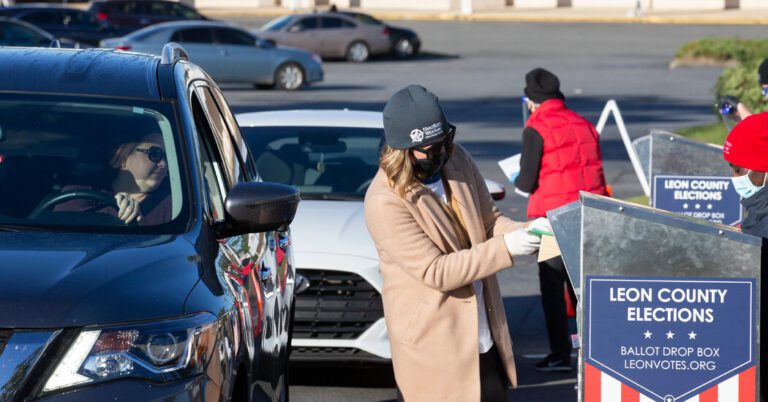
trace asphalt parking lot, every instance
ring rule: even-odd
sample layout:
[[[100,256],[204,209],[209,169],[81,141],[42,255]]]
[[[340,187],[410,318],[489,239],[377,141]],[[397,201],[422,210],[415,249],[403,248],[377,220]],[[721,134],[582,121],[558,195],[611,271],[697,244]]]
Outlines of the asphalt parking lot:
[[[381,58],[362,64],[325,62],[326,81],[298,92],[255,90],[247,86],[223,86],[226,97],[236,112],[305,108],[381,110],[390,95],[409,83],[421,83],[439,96],[450,121],[458,127],[456,140],[472,153],[486,178],[502,182],[506,181],[495,162],[519,152],[522,127],[520,99],[526,71],[541,66],[553,71],[560,77],[569,106],[595,123],[606,101],[613,98],[618,102],[631,135],[638,138],[653,128],[672,131],[684,127],[715,122],[713,89],[721,68],[668,68],[678,46],[687,40],[713,36],[757,37],[765,32],[762,26],[639,25],[397,21],[393,24],[414,28],[424,41],[424,53],[414,60],[398,61]],[[499,274],[516,351],[520,389],[510,392],[510,401],[576,400],[576,374],[540,374],[532,370],[534,360],[548,350],[539,298],[537,271],[532,259],[524,259],[514,268]],[[291,395],[294,401],[389,401],[396,397],[391,372],[388,368],[310,366],[293,369]],[[611,122],[601,138],[607,179],[617,197],[623,198],[643,194],[617,132]],[[507,198],[498,204],[503,212],[516,219],[525,219],[525,199],[514,194],[507,184]],[[255,29],[267,20],[248,18],[229,18],[233,22]]]

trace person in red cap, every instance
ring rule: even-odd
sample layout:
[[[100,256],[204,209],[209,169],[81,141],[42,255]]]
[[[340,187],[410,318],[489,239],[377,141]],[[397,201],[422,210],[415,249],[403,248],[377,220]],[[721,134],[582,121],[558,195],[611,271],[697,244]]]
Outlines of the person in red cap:
[[[768,289],[768,274],[762,271],[768,267],[768,248],[766,244],[768,237],[768,190],[766,190],[766,180],[768,180],[768,163],[768,112],[751,115],[738,123],[730,132],[724,144],[723,152],[724,158],[734,170],[732,179],[734,188],[742,197],[742,202],[747,214],[746,218],[742,221],[741,228],[744,233],[762,237],[763,239],[761,262],[761,289]],[[762,329],[760,335],[760,385],[761,399],[766,400],[765,396],[768,385],[768,349],[768,330]],[[763,296],[761,300],[761,323],[768,323],[768,297]]]

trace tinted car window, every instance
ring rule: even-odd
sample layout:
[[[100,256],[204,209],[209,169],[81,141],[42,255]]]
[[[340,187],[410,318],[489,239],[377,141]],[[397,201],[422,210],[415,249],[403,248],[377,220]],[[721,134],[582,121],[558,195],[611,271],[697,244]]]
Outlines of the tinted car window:
[[[12,197],[0,197],[0,225],[62,227],[69,231],[180,232],[186,225],[183,211],[189,203],[182,189],[184,177],[178,151],[173,106],[168,103],[132,100],[119,100],[21,95],[1,95],[0,100],[0,124],[3,134],[0,144],[0,188],[21,190]],[[129,157],[132,165],[140,164],[145,180],[157,180],[157,186],[150,194],[154,202],[140,225],[127,225],[117,218],[113,186],[124,177],[124,166],[114,161]],[[86,191],[91,195],[83,196]]]
[[[61,24],[63,17],[61,12],[57,11],[37,11],[25,15],[20,19],[22,19],[33,24]]]
[[[212,30],[208,28],[194,28],[190,29],[186,29],[177,31],[171,36],[171,41],[182,43],[213,43],[213,39]]]
[[[0,44],[18,46],[37,46],[51,43],[49,39],[41,35],[36,31],[15,23],[4,23],[0,22]]]
[[[341,18],[329,17],[322,17],[321,20],[322,28],[326,29],[345,28],[353,28],[356,26],[351,22]]]
[[[379,164],[378,155],[383,139],[383,130],[370,128],[324,127],[241,127],[242,132],[254,156],[259,174],[266,181],[271,181],[298,186],[304,199],[363,198],[369,182],[375,175]]]
[[[77,11],[65,11],[63,23],[70,26],[87,27],[98,27],[101,25],[89,13]]]
[[[171,4],[169,12],[171,16],[182,19],[201,19],[201,15],[200,15],[192,9],[183,5],[179,4]]]
[[[301,30],[309,30],[318,29],[319,25],[319,18],[313,17],[309,17],[311,18],[305,18],[296,23],[294,26],[296,26]]]
[[[366,24],[375,25],[380,25],[384,24],[380,21],[370,16],[365,14],[351,13],[346,13],[344,14],[353,18],[358,21],[362,22]]]
[[[255,38],[247,33],[235,29],[221,28],[219,29],[215,29],[215,35],[218,43],[230,45],[255,46]]]
[[[170,4],[161,2],[149,2],[148,5],[147,14],[155,16],[170,16],[171,14]]]
[[[102,4],[103,10],[109,12],[113,12],[129,14],[137,14],[143,11],[143,6],[142,2],[107,2]]]

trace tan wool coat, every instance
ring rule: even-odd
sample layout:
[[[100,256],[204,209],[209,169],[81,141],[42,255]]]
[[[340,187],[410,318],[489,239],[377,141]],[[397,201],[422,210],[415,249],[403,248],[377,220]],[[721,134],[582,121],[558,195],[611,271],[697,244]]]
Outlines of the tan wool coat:
[[[480,400],[480,388],[477,303],[472,284],[476,280],[483,280],[485,301],[493,340],[512,386],[517,385],[514,357],[500,290],[495,273],[514,265],[503,238],[503,234],[522,227],[524,223],[512,221],[500,214],[475,163],[464,149],[457,145],[453,154],[443,169],[443,174],[457,204],[472,246],[464,250],[447,214],[437,198],[424,186],[412,188],[403,199],[389,185],[385,173],[380,169],[366,193],[365,214],[367,224],[379,254],[383,286],[382,294],[396,380],[406,402],[427,402],[444,401],[471,402]]]

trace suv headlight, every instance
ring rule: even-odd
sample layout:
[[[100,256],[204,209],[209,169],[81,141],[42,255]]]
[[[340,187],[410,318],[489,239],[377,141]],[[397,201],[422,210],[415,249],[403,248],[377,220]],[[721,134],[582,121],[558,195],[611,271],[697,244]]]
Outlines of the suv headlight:
[[[202,373],[212,354],[216,341],[218,327],[216,317],[208,313],[203,313],[185,318],[140,324],[100,328],[85,328],[70,347],[45,384],[42,392],[49,392],[68,387],[93,383],[126,377],[136,377],[148,379],[157,382],[165,382]]]

